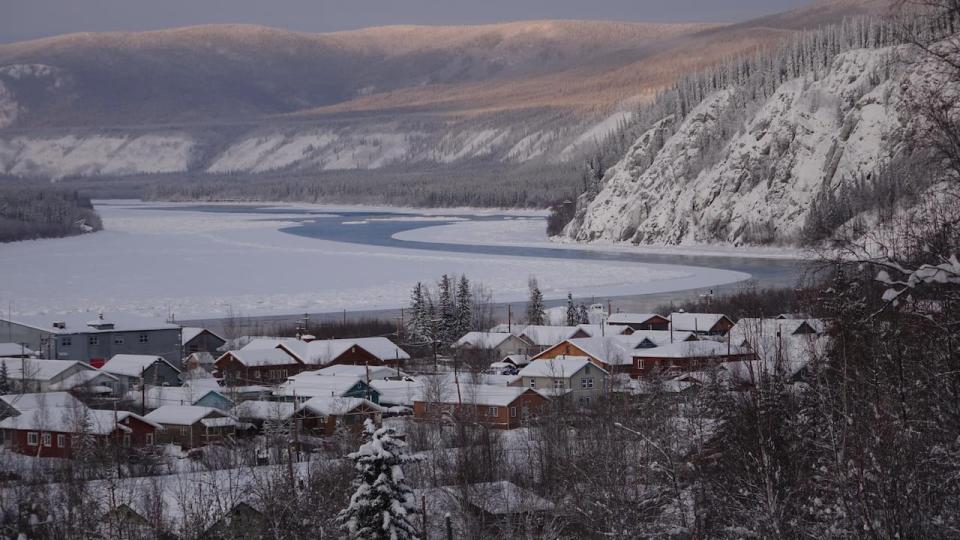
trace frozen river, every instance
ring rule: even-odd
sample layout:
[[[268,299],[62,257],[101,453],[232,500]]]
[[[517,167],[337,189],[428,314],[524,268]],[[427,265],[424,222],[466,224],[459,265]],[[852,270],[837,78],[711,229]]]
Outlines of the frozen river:
[[[106,226],[103,232],[70,238],[0,244],[0,304],[17,316],[84,311],[128,312],[165,317],[173,313],[178,319],[221,316],[230,311],[246,315],[260,315],[395,308],[406,304],[411,287],[418,281],[435,281],[442,273],[465,274],[493,289],[497,302],[524,299],[528,277],[536,276],[547,298],[564,298],[569,290],[575,297],[640,295],[723,285],[752,279],[762,286],[794,284],[801,266],[797,261],[774,257],[721,256],[665,251],[640,252],[632,248],[558,245],[546,240],[543,217],[528,212],[434,211],[427,212],[353,207],[153,204],[124,201],[98,201],[97,206]]]

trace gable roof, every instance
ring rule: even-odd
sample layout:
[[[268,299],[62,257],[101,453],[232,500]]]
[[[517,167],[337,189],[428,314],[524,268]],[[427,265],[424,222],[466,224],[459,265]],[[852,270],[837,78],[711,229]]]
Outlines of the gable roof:
[[[258,400],[250,400],[239,403],[231,410],[231,414],[236,417],[242,419],[267,420],[282,420],[290,418],[295,412],[297,408],[295,404],[290,402]]]
[[[144,371],[158,362],[165,364],[178,373],[181,371],[160,356],[147,355],[117,354],[104,364],[101,369],[106,372],[131,377],[141,377]]]
[[[469,332],[454,343],[453,347],[462,347],[467,346],[485,349],[492,349],[498,347],[508,340],[517,337],[510,333],[500,332],[483,332],[473,331]]]
[[[126,430],[123,426],[117,425],[130,417],[144,422],[156,428],[162,428],[156,422],[128,411],[122,411],[87,409],[84,407],[68,414],[38,409],[27,410],[20,415],[7,418],[0,422],[0,429],[51,431],[69,433],[80,432],[84,411],[88,422],[87,430],[94,435],[108,435],[117,429]]]
[[[422,382],[373,380],[370,384],[378,393],[380,402],[386,404],[412,406],[414,401],[419,400],[424,390],[424,386]]]
[[[755,338],[775,337],[779,334],[784,337],[807,333],[822,333],[825,329],[825,323],[817,319],[771,319],[745,318],[739,320],[730,332],[731,338],[737,345]]]
[[[629,329],[626,327],[621,325],[599,324],[579,324],[577,327],[588,335],[588,337],[600,337],[622,335],[626,333]]]
[[[437,396],[442,403],[457,403],[461,401],[465,404],[489,406],[507,406],[526,392],[531,392],[546,397],[543,393],[530,388],[507,386],[499,386],[479,384],[459,383],[445,386],[443,396]],[[426,400],[426,396],[420,395],[414,400],[422,402]],[[458,395],[458,385],[459,387],[459,398]]]
[[[520,336],[535,345],[540,346],[547,347],[555,345],[573,337],[579,332],[584,331],[576,326],[557,326],[529,325],[521,331]]]
[[[309,372],[319,376],[332,376],[361,378],[366,380],[369,375],[370,380],[384,379],[397,376],[397,372],[396,368],[387,366],[370,366],[346,364],[337,364]]]
[[[383,337],[318,340],[307,342],[300,341],[280,343],[279,347],[285,349],[305,364],[322,366],[328,364],[349,351],[354,347],[359,347],[384,362],[392,360],[409,360],[410,356],[388,339]]]
[[[305,372],[289,378],[274,391],[274,395],[288,397],[294,396],[307,398],[316,396],[339,397],[349,392],[358,384],[362,386],[366,384],[363,378],[359,377],[337,376],[327,376],[317,375],[312,372]]]
[[[137,405],[144,404],[147,408],[156,409],[166,405],[192,405],[211,394],[217,395],[228,401],[232,401],[220,392],[213,389],[199,389],[188,386],[173,387],[155,386],[148,386],[145,393],[139,390],[132,390],[124,397]]]
[[[0,396],[0,400],[20,412],[37,409],[57,409],[79,407],[86,407],[83,403],[68,392],[48,392],[44,393],[36,393],[12,394]]]
[[[244,338],[238,338],[237,342],[246,339],[246,341],[238,350],[253,350],[274,349],[282,344],[299,343],[303,343],[302,341],[296,338],[264,337],[250,337],[248,336]]]
[[[559,357],[552,359],[545,359],[536,361],[529,364],[519,371],[518,375],[522,377],[538,377],[567,378],[573,376],[587,366],[590,366],[606,374],[606,371],[596,366],[586,357],[581,357],[572,356],[568,357]]]
[[[653,319],[661,319],[665,322],[669,322],[668,318],[655,313],[618,313],[620,312],[609,315],[607,319],[607,324],[620,325],[630,325],[635,324],[640,325],[649,323]]]
[[[216,338],[224,342],[227,340],[208,329],[199,327],[184,327],[181,331],[181,341],[182,345],[185,345],[197,337],[204,333],[207,333]]]
[[[82,362],[69,360],[27,359],[20,359],[0,358],[0,362],[6,365],[9,379],[44,380],[51,380],[71,369],[80,369],[97,370],[88,364]]]
[[[286,350],[282,348],[248,349],[244,348],[239,350],[226,352],[215,361],[215,364],[228,357],[232,357],[245,366],[250,367],[275,366],[280,365],[301,364],[300,360]]]
[[[679,330],[684,331],[707,332],[723,319],[728,320],[732,325],[733,321],[724,314],[714,313],[699,313],[673,312],[670,317],[672,328],[675,331]]]
[[[180,425],[189,426],[211,415],[224,415],[224,413],[214,408],[189,405],[165,405],[147,414],[144,418],[158,424]]]
[[[565,341],[595,359],[608,365],[629,365],[633,363],[632,359],[635,349],[649,339],[641,331],[630,335],[621,335],[601,337],[569,339]],[[536,359],[538,363],[542,359]]]
[[[32,356],[36,356],[35,352],[19,343],[0,343],[0,357],[9,357]]]
[[[634,351],[634,356],[648,358],[705,358],[748,355],[752,353],[748,349],[723,342],[702,340],[698,341],[677,342],[659,347]]]
[[[318,396],[310,399],[305,402],[298,408],[298,412],[305,411],[321,416],[340,415],[346,414],[363,405],[377,411],[382,411],[383,408],[363,398]]]
[[[96,312],[87,312],[55,315],[25,316],[9,321],[17,324],[41,330],[48,333],[65,335],[87,333],[171,330],[180,330],[179,325],[122,313],[108,314],[100,314]],[[53,323],[63,323],[64,328],[55,327]],[[0,320],[8,320],[1,317]]]

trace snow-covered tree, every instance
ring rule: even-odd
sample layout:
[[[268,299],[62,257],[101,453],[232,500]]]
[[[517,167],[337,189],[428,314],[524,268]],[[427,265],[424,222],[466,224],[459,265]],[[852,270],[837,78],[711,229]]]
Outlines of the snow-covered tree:
[[[572,297],[572,293],[568,292],[567,300],[566,315],[566,321],[568,326],[576,326],[580,321],[578,312],[575,304]]]
[[[456,294],[456,325],[454,335],[454,339],[458,339],[471,330],[473,319],[473,296],[470,282],[466,275],[462,275],[458,282]]]
[[[448,344],[453,341],[457,323],[456,318],[456,310],[453,281],[448,274],[444,274],[441,278],[438,284],[439,320],[439,341],[444,344]]]
[[[4,361],[3,363],[0,363],[0,394],[4,395],[10,393],[11,389],[7,365]]]
[[[354,483],[356,488],[347,508],[340,512],[338,520],[351,538],[367,540],[402,540],[419,538],[419,532],[412,522],[413,517],[417,512],[412,489],[404,478],[403,465],[417,459],[408,453],[406,443],[398,438],[393,428],[377,428],[369,418],[365,423],[366,442],[355,452],[347,456],[354,461],[358,475]]]
[[[419,340],[426,339],[430,325],[428,318],[426,301],[423,284],[419,281],[414,287],[411,294],[411,303],[410,307],[411,313],[408,327],[411,334],[414,339]]]
[[[531,325],[543,325],[545,318],[545,310],[543,300],[543,294],[539,288],[538,283],[535,277],[530,277],[528,282],[529,292],[529,298],[527,306],[527,322]]]
[[[580,324],[589,324],[590,322],[589,313],[587,308],[585,304],[581,303],[579,306],[577,311],[578,315],[578,319]]]

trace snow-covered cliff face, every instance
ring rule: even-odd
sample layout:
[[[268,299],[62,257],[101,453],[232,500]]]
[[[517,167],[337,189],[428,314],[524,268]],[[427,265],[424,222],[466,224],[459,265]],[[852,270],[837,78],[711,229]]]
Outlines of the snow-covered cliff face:
[[[591,200],[581,200],[578,217],[565,228],[565,236],[580,241],[627,241],[646,244],[685,244],[724,242],[736,245],[796,241],[811,204],[824,183],[832,187],[870,173],[902,150],[909,120],[903,112],[900,86],[907,76],[900,58],[906,54],[905,48],[855,50],[839,55],[826,72],[787,81],[765,102],[742,109],[744,101],[735,99],[737,88],[711,94],[685,117],[661,144],[658,139],[667,133],[662,122],[646,133],[630,149],[626,156],[606,173],[600,192]],[[725,120],[736,117],[739,127],[722,130]]]

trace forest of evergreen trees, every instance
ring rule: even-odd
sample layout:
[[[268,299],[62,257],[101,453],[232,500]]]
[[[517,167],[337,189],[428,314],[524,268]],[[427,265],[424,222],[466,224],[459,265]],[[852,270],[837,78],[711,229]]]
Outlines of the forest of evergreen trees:
[[[102,223],[89,198],[85,197],[74,191],[48,186],[39,187],[20,184],[0,184],[0,242],[4,242],[75,235],[102,229]]]

